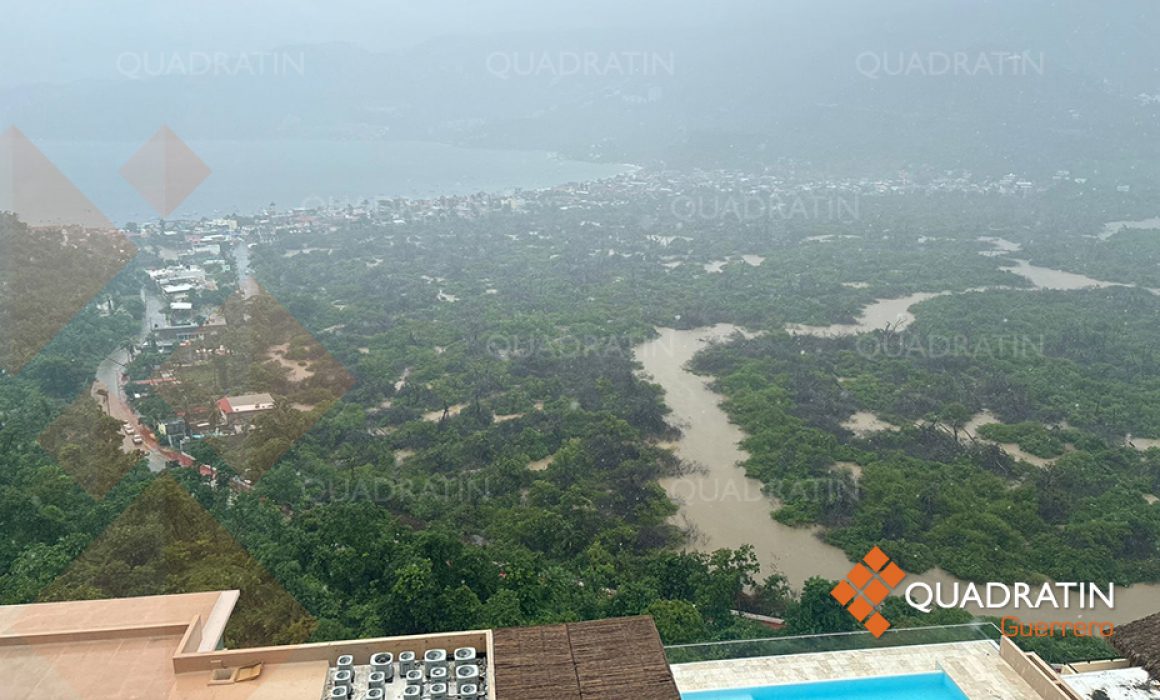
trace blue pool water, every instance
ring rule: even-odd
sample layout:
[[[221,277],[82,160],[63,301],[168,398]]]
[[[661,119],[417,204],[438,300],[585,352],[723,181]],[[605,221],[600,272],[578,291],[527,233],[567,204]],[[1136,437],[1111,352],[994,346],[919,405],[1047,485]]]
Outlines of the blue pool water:
[[[899,700],[968,700],[966,696],[944,672],[922,674],[829,681],[712,691],[701,691],[681,694],[683,700]]]

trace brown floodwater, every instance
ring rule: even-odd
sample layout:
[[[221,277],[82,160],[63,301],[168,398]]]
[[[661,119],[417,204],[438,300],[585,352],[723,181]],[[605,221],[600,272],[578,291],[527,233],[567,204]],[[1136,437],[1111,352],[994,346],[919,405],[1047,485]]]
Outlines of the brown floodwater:
[[[819,326],[800,324],[787,324],[785,328],[789,333],[826,337],[851,336],[890,328],[896,331],[904,329],[916,320],[910,308],[923,301],[955,293],[949,289],[937,292],[921,292],[902,297],[878,299],[864,307],[854,323]],[[1032,283],[1034,290],[1076,290],[1119,286],[1132,288],[1137,285],[1104,281],[1076,273],[1032,265],[1028,261],[1011,259],[1011,264],[999,268],[1023,277]],[[988,241],[998,246],[997,251],[1005,255],[1007,246],[1001,244],[1018,245],[999,239],[993,239]],[[965,291],[988,291],[988,287],[977,287]],[[842,283],[852,287],[862,283]],[[1151,289],[1152,294],[1160,294],[1159,290]],[[1016,290],[1020,288],[1002,288]]]
[[[761,577],[777,571],[785,576],[796,590],[811,576],[842,579],[852,565],[843,552],[818,538],[818,528],[793,528],[777,522],[770,516],[779,506],[778,501],[764,493],[759,482],[746,476],[740,464],[749,456],[738,446],[745,434],[730,421],[720,405],[721,397],[709,388],[710,379],[690,373],[685,365],[710,342],[726,340],[740,329],[726,323],[710,327],[687,330],[658,328],[659,337],[638,346],[634,354],[648,376],[665,390],[665,402],[673,410],[669,421],[683,432],[672,446],[678,456],[700,468],[685,476],[662,480],[661,485],[680,507],[674,522],[691,530],[690,549],[706,552],[725,547],[734,548],[751,543],[761,565]],[[1160,609],[1160,584],[1117,587],[1115,610],[986,610],[989,615],[1014,615],[1026,620],[1067,620],[1108,621],[1119,624],[1146,616]],[[937,568],[920,575],[910,574],[904,583],[921,582],[949,586],[962,581]],[[871,428],[865,416],[858,428]],[[848,466],[834,465],[852,471]]]
[[[1081,274],[1068,272],[1056,269],[1031,265],[1027,260],[1013,260],[1014,265],[1000,268],[1028,279],[1036,289],[1057,290],[1076,290],[1117,286],[1133,286],[1099,280]]]
[[[1160,217],[1135,221],[1118,221],[1106,223],[1102,232],[1096,236],[1102,240],[1107,240],[1121,231],[1125,229],[1134,230],[1160,230]]]
[[[1022,460],[1037,467],[1046,468],[1052,466],[1053,460],[1043,458],[1025,451],[1016,444],[1010,443],[995,443],[978,436],[978,429],[984,425],[997,424],[1001,423],[995,415],[987,409],[976,414],[969,422],[964,425],[964,439],[974,439],[978,441],[996,445],[1012,458]]]
[[[709,379],[688,372],[685,364],[710,341],[726,339],[739,329],[726,323],[708,328],[681,330],[658,328],[659,337],[636,347],[636,356],[652,380],[664,387],[666,404],[673,410],[672,422],[683,431],[673,449],[680,458],[699,467],[700,471],[684,476],[662,480],[661,485],[680,507],[675,523],[693,528],[692,548],[706,552],[725,547],[734,548],[751,543],[762,565],[762,576],[778,571],[788,577],[796,588],[812,575],[842,575],[851,567],[843,552],[820,541],[814,529],[789,527],[772,519],[771,514],[778,503],[764,494],[760,482],[747,477],[739,464],[748,457],[738,445],[745,435],[730,421],[719,405],[721,398],[708,387]]]
[[[814,326],[799,324],[786,324],[786,330],[792,334],[801,334],[822,337],[831,337],[856,335],[885,329],[888,325],[892,330],[900,330],[911,324],[915,319],[909,308],[920,302],[950,293],[948,290],[943,292],[921,292],[898,298],[879,299],[863,309],[854,324],[834,324],[827,326]]]

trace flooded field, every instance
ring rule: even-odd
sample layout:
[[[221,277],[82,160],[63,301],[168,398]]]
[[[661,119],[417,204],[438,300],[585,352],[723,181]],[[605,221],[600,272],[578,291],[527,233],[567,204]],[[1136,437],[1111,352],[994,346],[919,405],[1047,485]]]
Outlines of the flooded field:
[[[1153,230],[1160,231],[1160,217],[1153,218],[1135,221],[1118,221],[1106,223],[1103,230],[1097,237],[1102,240],[1107,240],[1118,233],[1123,230]]]
[[[1054,461],[1037,456],[1025,451],[1016,444],[1006,443],[994,443],[988,440],[978,437],[978,429],[985,425],[997,424],[1002,422],[989,411],[981,411],[973,417],[969,422],[964,425],[965,439],[975,439],[981,442],[995,444],[1007,454],[1013,458],[1025,461],[1040,468],[1049,468]]]
[[[422,420],[430,422],[439,422],[446,416],[447,418],[458,416],[469,404],[455,404],[443,409],[428,412],[423,415]]]
[[[1098,280],[1080,274],[1049,268],[1032,265],[1027,260],[1013,260],[1014,265],[1000,268],[1023,277],[1030,281],[1037,289],[1056,290],[1076,290],[1117,286],[1133,286]]]
[[[952,292],[919,292],[905,297],[889,299],[880,299],[863,309],[854,324],[834,324],[827,326],[814,326],[799,324],[787,324],[786,330],[792,334],[802,334],[820,337],[835,337],[861,334],[889,328],[893,330],[902,330],[916,319],[909,309],[915,304]]]
[[[892,430],[897,430],[898,427],[881,419],[873,413],[868,411],[858,411],[841,423],[843,427],[861,437],[873,432]]]

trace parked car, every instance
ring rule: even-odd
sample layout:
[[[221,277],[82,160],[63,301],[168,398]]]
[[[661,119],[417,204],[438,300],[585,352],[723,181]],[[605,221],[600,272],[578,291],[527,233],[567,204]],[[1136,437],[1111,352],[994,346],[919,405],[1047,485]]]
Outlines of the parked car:
[[[139,435],[134,435],[132,439],[133,444],[138,445],[144,444],[143,443],[143,438]]]

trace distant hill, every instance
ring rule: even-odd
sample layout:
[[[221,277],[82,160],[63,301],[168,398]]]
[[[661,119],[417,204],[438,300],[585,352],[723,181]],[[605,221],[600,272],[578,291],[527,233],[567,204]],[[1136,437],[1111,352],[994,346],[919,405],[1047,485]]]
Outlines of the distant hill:
[[[0,93],[0,123],[18,124],[34,138],[141,140],[163,122],[189,138],[253,139],[284,138],[429,140],[494,147],[556,150],[580,158],[704,166],[762,164],[785,159],[872,172],[920,163],[997,172],[1099,167],[1137,175],[1156,160],[1160,118],[1160,5],[1144,2],[1106,4],[1033,2],[895,2],[890,10],[830,1],[790,11],[772,6],[706,17],[701,27],[675,29],[658,17],[657,26],[552,33],[445,37],[401,52],[377,53],[342,44],[285,47],[274,64],[230,56],[218,67],[207,67],[208,56],[145,54],[115,57],[121,69],[140,78],[23,88]]]

